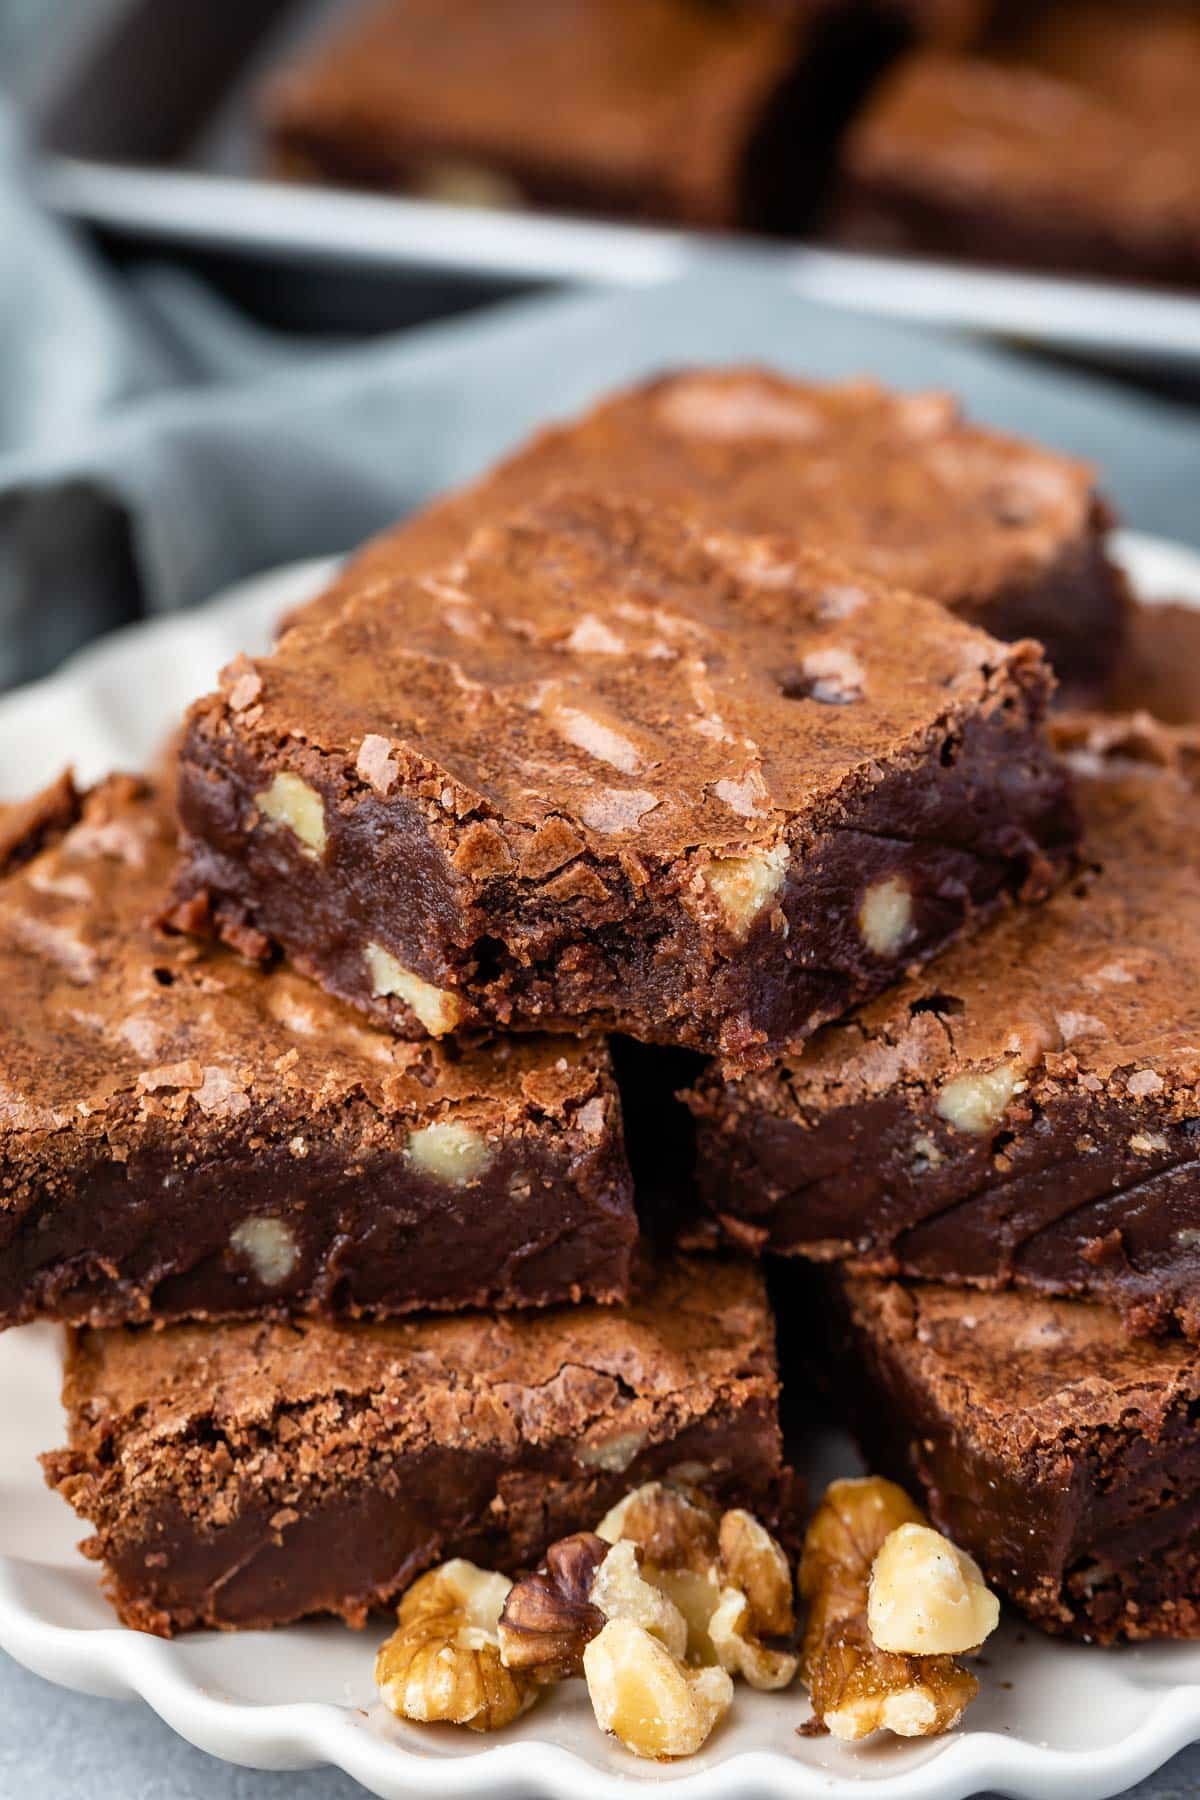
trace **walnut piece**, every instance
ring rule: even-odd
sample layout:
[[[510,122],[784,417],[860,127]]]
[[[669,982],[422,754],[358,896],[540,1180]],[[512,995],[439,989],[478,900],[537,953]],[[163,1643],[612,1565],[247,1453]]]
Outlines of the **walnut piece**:
[[[396,996],[408,1005],[418,1021],[431,1036],[440,1036],[451,1032],[460,1021],[461,1008],[457,997],[449,991],[440,989],[404,967],[392,954],[374,942],[367,944],[365,958],[373,992],[376,997]]]
[[[997,1125],[1016,1089],[1019,1076],[1017,1064],[1007,1063],[987,1071],[967,1073],[949,1080],[940,1090],[937,1110],[955,1129],[971,1135],[984,1135]]]
[[[299,1259],[299,1246],[292,1228],[276,1216],[260,1215],[244,1219],[232,1231],[229,1242],[231,1250],[247,1262],[255,1276],[264,1286],[277,1287],[292,1274]]]
[[[782,889],[789,859],[789,850],[785,844],[767,851],[710,860],[702,870],[703,880],[718,900],[729,928],[735,937],[744,938],[759,915],[774,902]]]
[[[659,1642],[675,1660],[682,1661],[688,1649],[688,1629],[684,1617],[662,1589],[641,1573],[641,1550],[632,1540],[623,1539],[612,1545],[597,1569],[589,1596],[608,1622],[619,1619],[630,1620]]]
[[[768,1646],[763,1639],[790,1636],[795,1624],[791,1570],[781,1547],[749,1512],[733,1508],[720,1516],[702,1494],[652,1481],[628,1495],[599,1523],[599,1536],[635,1540],[644,1555],[643,1576],[668,1596],[687,1624],[687,1659],[694,1664],[718,1665],[759,1689],[786,1687],[795,1675],[799,1660],[790,1650]]]
[[[720,1523],[718,1572],[721,1583],[719,1601],[708,1623],[708,1634],[720,1665],[732,1674],[741,1675],[754,1689],[773,1690],[787,1686],[796,1674],[799,1658],[791,1649],[770,1647],[763,1639],[789,1637],[795,1626],[793,1585],[790,1564],[778,1543],[750,1513],[737,1508],[725,1512]]]
[[[986,1585],[976,1561],[931,1527],[907,1522],[891,1532],[879,1549],[871,1571],[867,1618],[871,1637],[881,1649],[898,1653],[954,1655],[979,1648],[999,1622],[999,1601]]]
[[[491,1153],[481,1133],[461,1121],[446,1118],[414,1130],[409,1137],[406,1149],[407,1158],[422,1172],[449,1186],[460,1187],[468,1185],[485,1171],[491,1160]]]
[[[498,1637],[499,1617],[511,1584],[505,1576],[483,1570],[465,1559],[454,1559],[422,1576],[406,1593],[398,1610],[398,1627],[376,1655],[375,1678],[385,1704],[399,1717],[420,1722],[449,1722],[481,1731],[499,1730],[517,1717],[535,1700],[539,1688],[524,1674],[503,1666]]]
[[[883,1728],[903,1736],[932,1735],[952,1728],[978,1690],[977,1680],[947,1655],[896,1654],[878,1647],[868,1625],[868,1597],[873,1562],[889,1536],[901,1526],[928,1524],[919,1509],[899,1487],[878,1477],[833,1482],[808,1527],[800,1570],[800,1590],[810,1605],[800,1665],[816,1717],[839,1739],[856,1740]]]
[[[859,933],[871,953],[881,958],[895,956],[911,936],[913,924],[913,903],[911,890],[903,878],[894,875],[871,884],[864,893],[858,912]]]
[[[318,858],[323,855],[327,841],[323,801],[319,793],[299,777],[287,771],[280,771],[268,787],[255,798],[260,812],[274,823],[288,827],[300,842],[306,854]]]
[[[636,1755],[657,1760],[691,1755],[701,1747],[732,1702],[733,1682],[724,1670],[714,1667],[687,1669],[648,1631],[630,1618],[614,1618],[587,1646],[583,1654],[584,1673],[597,1722]]]
[[[592,1532],[579,1532],[550,1546],[542,1569],[513,1583],[499,1618],[498,1637],[503,1663],[511,1670],[529,1672],[542,1683],[583,1675],[583,1650],[605,1625],[605,1613],[591,1600],[592,1582],[612,1546]]]

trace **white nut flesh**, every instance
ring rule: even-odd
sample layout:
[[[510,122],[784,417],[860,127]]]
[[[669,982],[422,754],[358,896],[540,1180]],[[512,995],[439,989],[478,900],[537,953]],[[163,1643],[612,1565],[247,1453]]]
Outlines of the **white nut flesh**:
[[[645,1444],[646,1434],[643,1430],[620,1433],[595,1444],[583,1444],[578,1451],[578,1459],[584,1466],[622,1474],[632,1463]]]
[[[903,878],[893,875],[872,884],[865,891],[858,911],[858,923],[861,936],[868,949],[879,958],[894,957],[910,939],[913,929],[913,903],[911,890]]]
[[[940,1090],[937,1109],[939,1114],[957,1130],[972,1135],[985,1135],[998,1124],[1015,1092],[1020,1078],[1018,1065],[1010,1063],[1001,1065],[990,1071],[968,1073],[951,1079]]]
[[[684,1617],[664,1592],[641,1575],[637,1548],[631,1540],[621,1540],[613,1546],[597,1569],[588,1598],[610,1621],[619,1619],[631,1621],[647,1632],[677,1660],[682,1660],[687,1650],[688,1631]]]
[[[927,1526],[906,1522],[892,1531],[882,1544],[872,1566],[868,1604],[868,1627],[875,1644],[884,1651],[916,1655],[956,1655],[978,1648],[998,1625],[999,1603],[974,1560],[942,1534]]]
[[[702,870],[703,880],[718,900],[730,929],[736,937],[744,938],[759,915],[776,900],[783,886],[790,853],[786,845],[780,845],[771,850],[752,855],[713,859]]]
[[[441,1036],[453,1031],[461,1018],[461,1006],[454,995],[431,984],[403,966],[392,954],[376,943],[368,943],[364,957],[372,983],[372,993],[377,997],[397,997],[409,1007],[425,1030],[432,1036]]]
[[[491,1163],[491,1151],[480,1133],[463,1122],[449,1119],[436,1121],[411,1133],[407,1144],[407,1157],[420,1171],[449,1186],[464,1187],[479,1177]]]
[[[289,1278],[299,1262],[299,1247],[294,1233],[288,1224],[275,1216],[257,1216],[242,1221],[230,1235],[230,1249],[248,1263],[254,1275],[266,1287],[277,1287]]]
[[[611,1619],[583,1651],[585,1680],[598,1724],[638,1756],[655,1759],[688,1756],[700,1749],[733,1700],[733,1684],[727,1672],[715,1667],[692,1671],[683,1667],[653,1636],[629,1619]]]
[[[307,854],[319,859],[325,851],[327,839],[322,798],[309,784],[290,772],[282,771],[275,776],[269,787],[256,797],[256,804],[260,812],[274,823],[286,826],[300,842]]]

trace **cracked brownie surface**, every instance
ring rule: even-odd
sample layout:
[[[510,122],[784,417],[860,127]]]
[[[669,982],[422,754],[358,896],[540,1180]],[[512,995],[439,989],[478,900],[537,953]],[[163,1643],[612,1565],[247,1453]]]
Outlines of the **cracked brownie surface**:
[[[614,1029],[753,1062],[883,987],[1005,896],[1045,892],[1070,848],[1076,827],[1066,785],[1041,733],[1049,676],[1035,645],[1004,646],[922,602],[791,544],[714,532],[691,517],[570,491],[474,536],[464,556],[418,577],[375,565],[339,610],[288,630],[272,656],[230,670],[224,690],[193,709],[181,757],[179,808],[184,831],[177,923],[218,930],[253,955],[279,942],[299,968],[399,1031],[441,1033],[485,1022],[509,1029]]]
[[[1100,1642],[1200,1635],[1200,1430],[1200,1368],[1193,1348],[1178,1340],[1129,1340],[1116,1313],[1104,1306],[1011,1293],[971,1293],[942,1286],[852,1279],[832,1284],[845,1354],[833,1363],[856,1430],[872,1463],[921,1488],[936,1525],[979,1560],[989,1579],[1042,1628]]]
[[[616,393],[579,417],[540,432],[477,482],[440,500],[366,546],[309,613],[333,610],[371,570],[424,569],[460,553],[475,525],[537,500],[553,485],[587,485],[695,511],[709,529],[790,535],[884,581],[930,597],[1001,639],[1038,638],[1062,681],[1082,688],[1103,679],[1115,664],[1123,639],[1128,604],[1124,579],[1105,555],[1104,534],[1113,519],[1088,464],[967,422],[953,397],[939,392],[894,392],[869,379],[824,383],[791,379],[761,367],[678,370]]]
[[[699,1120],[698,1167],[710,1206],[736,1240],[889,1273],[1093,1295],[1115,1304],[1139,1332],[1173,1324],[1200,1339],[1200,960],[1196,948],[1200,901],[1200,752],[1194,732],[1161,729],[1143,715],[1133,720],[1066,718],[1056,736],[1077,776],[1088,868],[1040,909],[1010,915],[868,1007],[817,1035],[799,1055],[742,1081],[701,1080],[691,1099]]]
[[[174,862],[174,832],[151,788],[118,776],[82,797],[60,784],[23,810],[29,856],[0,887],[0,1325],[41,1315],[110,1324],[123,1319],[547,1302],[626,1293],[636,1229],[617,1098],[604,1045],[537,1039],[453,1049],[398,1043],[285,968],[263,973],[230,954],[155,928]]]
[[[329,1611],[357,1624],[443,1556],[466,1555],[509,1572],[534,1565],[550,1541],[594,1524],[626,1489],[671,1470],[772,1518],[787,1494],[777,1422],[773,1322],[761,1279],[751,1267],[712,1259],[679,1259],[658,1269],[645,1265],[630,1305],[342,1325],[322,1320],[81,1332],[74,1343],[64,1389],[71,1447],[45,1458],[48,1478],[96,1529],[88,1552],[106,1563],[109,1593],[126,1623],[165,1634],[199,1624],[247,1628]]]

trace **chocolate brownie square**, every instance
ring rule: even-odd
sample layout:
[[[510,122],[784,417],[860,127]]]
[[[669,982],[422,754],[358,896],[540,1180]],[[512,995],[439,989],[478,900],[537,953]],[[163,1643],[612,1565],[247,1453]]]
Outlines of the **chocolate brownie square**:
[[[715,227],[760,220],[769,194],[786,204],[787,186],[774,166],[805,119],[788,105],[818,9],[778,9],[752,4],[696,4],[694,0],[378,0],[352,10],[336,29],[273,79],[262,99],[267,135],[275,165],[290,175],[411,193],[443,201],[546,207]],[[792,183],[793,203],[804,169]]]
[[[1114,1305],[1137,1332],[1174,1326],[1200,1339],[1200,738],[1159,728],[1144,716],[1133,721],[1064,719],[1057,733],[1076,772],[1088,868],[1042,908],[1018,911],[810,1041],[799,1054],[742,1080],[703,1077],[690,1098],[699,1122],[698,1169],[709,1207],[736,1242],[847,1263],[857,1270],[1094,1297]]]
[[[153,792],[130,778],[112,778],[84,798],[61,784],[24,812],[31,854],[0,886],[0,1326],[44,1316],[94,1322],[335,1311],[385,1313],[419,1307],[541,1304],[579,1298],[618,1299],[628,1290],[636,1228],[617,1097],[604,1045],[540,1039],[460,1048],[400,1044],[284,968],[264,973],[231,954],[158,931],[149,920],[165,896],[174,860],[174,835]]]
[[[1116,1313],[1088,1303],[857,1278],[830,1282],[844,1340],[830,1359],[851,1422],[872,1465],[921,1491],[935,1524],[977,1558],[989,1580],[1041,1628],[1094,1641],[1200,1637],[1200,1359],[1182,1341],[1129,1340]]]
[[[785,542],[721,534],[688,517],[632,503],[567,492],[476,534],[463,555],[418,577],[376,565],[338,611],[287,631],[272,656],[234,668],[222,691],[194,707],[182,751],[179,811],[185,833],[175,923],[218,930],[250,954],[280,943],[297,967],[400,1033],[441,1035],[464,1028],[611,1030],[754,1063],[880,989],[1006,897],[1046,891],[1075,839],[1074,807],[1040,728],[1049,677],[1036,645],[1003,646],[926,603]]]
[[[953,398],[936,392],[897,393],[866,379],[829,384],[794,380],[759,367],[680,370],[617,393],[576,419],[540,432],[481,480],[448,496],[368,545],[329,592],[311,605],[307,616],[335,611],[345,592],[374,569],[391,574],[401,562],[416,573],[461,553],[471,530],[541,498],[554,485],[592,486],[695,511],[711,529],[787,535],[830,552],[865,573],[940,601],[957,615],[1006,641],[1028,636],[1041,640],[1059,677],[1080,690],[1107,678],[1120,654],[1128,605],[1125,580],[1105,553],[1105,534],[1113,520],[1087,464],[966,422]]]
[[[931,50],[906,59],[884,81],[849,133],[843,149],[844,179],[838,235],[858,244],[1194,287],[1200,280],[1200,131],[1194,99],[1200,76],[1200,22],[1193,7],[1085,3],[1024,10],[1035,26],[1006,34],[989,57],[952,58]]]
[[[64,1388],[71,1447],[44,1458],[48,1479],[96,1530],[85,1551],[106,1564],[106,1588],[124,1623],[165,1635],[194,1626],[261,1627],[332,1612],[355,1624],[397,1596],[424,1568],[457,1554],[512,1573],[535,1564],[551,1541],[594,1524],[629,1487],[673,1471],[774,1521],[789,1494],[779,1435],[772,1317],[759,1275],[746,1266],[683,1259],[644,1274],[630,1305],[369,1323],[304,1320],[82,1332],[73,1343]]]
[[[1104,711],[1118,715],[1141,711],[1168,725],[1200,724],[1200,608],[1181,602],[1139,603],[1131,610],[1128,645],[1102,695]]]

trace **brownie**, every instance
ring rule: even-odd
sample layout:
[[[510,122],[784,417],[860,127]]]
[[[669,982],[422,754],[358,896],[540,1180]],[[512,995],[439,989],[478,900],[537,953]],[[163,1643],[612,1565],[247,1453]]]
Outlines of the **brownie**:
[[[577,419],[541,432],[480,481],[444,499],[371,543],[313,610],[330,612],[369,569],[392,573],[399,557],[415,570],[460,553],[472,528],[539,499],[553,485],[595,486],[698,511],[715,529],[790,535],[828,550],[868,574],[928,596],[1001,639],[1039,638],[1062,679],[1081,689],[1107,678],[1120,653],[1127,605],[1125,581],[1105,553],[1104,533],[1113,521],[1089,466],[1032,444],[967,424],[951,397],[935,392],[894,393],[867,379],[830,384],[792,380],[759,367],[682,370],[619,392]]]
[[[578,1298],[617,1299],[627,1292],[636,1228],[615,1087],[604,1045],[540,1039],[456,1048],[405,1044],[376,1030],[285,968],[263,973],[230,953],[157,931],[148,919],[167,891],[175,843],[154,795],[138,781],[113,777],[84,798],[72,797],[78,821],[0,884],[0,1326],[40,1315],[108,1324],[129,1320],[311,1311],[388,1312],[430,1306],[542,1304]],[[46,808],[26,809],[34,830]]]
[[[106,1564],[108,1592],[124,1623],[164,1635],[196,1625],[258,1628],[328,1611],[356,1625],[430,1565],[458,1553],[511,1573],[535,1564],[551,1541],[594,1524],[627,1488],[675,1470],[773,1521],[789,1490],[781,1460],[772,1318],[760,1278],[746,1266],[682,1259],[649,1275],[629,1306],[367,1323],[308,1321],[85,1330],[74,1339],[64,1387],[71,1447],[44,1458],[48,1479],[96,1530],[84,1550]]]
[[[854,1278],[832,1284],[845,1342],[830,1360],[841,1384],[843,1404],[871,1464],[920,1490],[935,1524],[978,1559],[988,1579],[1042,1629],[1097,1641],[1200,1637],[1200,1362],[1181,1341],[1128,1340],[1114,1311],[1083,1302]]]
[[[1040,729],[1049,677],[1036,645],[1003,646],[935,607],[788,542],[721,534],[673,511],[568,491],[474,535],[462,556],[421,577],[376,566],[336,612],[287,631],[272,656],[234,668],[221,691],[193,708],[181,757],[179,809],[184,829],[177,924],[218,930],[251,954],[278,942],[299,968],[403,1035],[477,1027],[621,1030],[642,1040],[717,1051],[739,1065],[760,1059],[884,986],[1009,894],[1043,892],[1071,847],[1076,823],[1066,784]]]
[[[1200,78],[1200,21],[1193,8],[1086,0],[1082,3],[1030,9],[1035,27],[1009,34],[991,57],[948,57],[933,49],[906,59],[885,79],[845,140],[839,235],[857,244],[1190,287],[1200,284],[1200,119],[1194,101]]]
[[[697,4],[695,0],[378,0],[356,8],[272,80],[262,99],[264,122],[273,162],[284,174],[452,201],[557,208],[708,227],[760,222],[769,204],[787,205],[788,185],[775,167],[805,120],[792,109],[793,89],[810,37],[811,4],[794,11],[753,4]]]
[[[1200,724],[1200,609],[1186,603],[1158,602],[1135,605],[1130,614],[1129,642],[1102,696],[1104,711],[1123,715],[1141,709],[1167,725]]]
[[[1200,1339],[1200,737],[1158,728],[1144,715],[1131,722],[1078,719],[1061,723],[1058,732],[1076,770],[1089,868],[1041,908],[1016,911],[764,1072],[733,1082],[706,1075],[690,1096],[699,1124],[698,1169],[708,1206],[738,1243],[848,1263],[861,1271],[1093,1297],[1116,1306],[1137,1332],[1175,1326]]]

